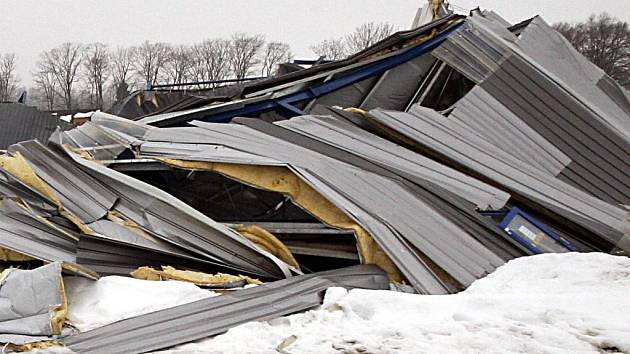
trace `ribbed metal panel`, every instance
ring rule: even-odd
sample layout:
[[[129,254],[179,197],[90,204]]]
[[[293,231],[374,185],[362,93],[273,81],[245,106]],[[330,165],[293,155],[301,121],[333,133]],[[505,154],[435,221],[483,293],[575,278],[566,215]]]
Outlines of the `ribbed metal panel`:
[[[379,267],[362,265],[336,270],[299,276],[190,303],[120,321],[79,335],[67,338],[64,342],[70,349],[79,353],[92,354],[133,354],[171,347],[180,344],[220,334],[235,326],[246,322],[267,320],[315,307],[321,303],[325,290],[330,287],[361,288],[380,290],[389,289],[388,277]]]
[[[607,80],[601,81],[605,74],[582,56],[559,34],[538,17],[529,22],[518,38],[508,32],[497,23],[478,15],[472,17],[441,46],[433,54],[480,85],[456,104],[452,116],[461,123],[460,130],[470,129],[520,159],[549,172],[564,181],[605,201],[616,204],[630,204],[630,108],[622,88]]]
[[[461,134],[452,130],[443,116],[432,110],[422,107],[414,106],[410,113],[381,111],[377,110],[370,111],[370,115],[381,124],[412,140],[431,153],[450,163],[454,163],[468,171],[473,171],[514,193],[526,197],[528,201],[535,203],[594,232],[612,244],[618,242],[626,228],[625,221],[628,215],[627,211],[596,198],[556,178],[551,175],[515,158],[484,140],[474,133]]]
[[[74,127],[48,112],[38,111],[36,108],[17,103],[0,103],[0,150],[5,150],[11,145],[21,141],[37,139],[42,142],[46,142],[52,133],[59,127],[64,130]]]

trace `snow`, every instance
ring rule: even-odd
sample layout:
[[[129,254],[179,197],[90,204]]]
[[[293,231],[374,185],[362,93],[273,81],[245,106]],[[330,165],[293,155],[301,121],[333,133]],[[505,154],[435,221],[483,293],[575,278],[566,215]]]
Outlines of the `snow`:
[[[95,281],[80,277],[64,277],[64,283],[68,300],[68,319],[79,331],[86,331],[124,319],[194,301],[211,296],[215,297],[216,293],[200,289],[193,284],[179,281],[150,281],[118,276],[107,276]]]
[[[183,345],[163,353],[337,353],[573,353],[630,352],[630,259],[597,253],[585,254],[569,253],[540,255],[513,260],[459,294],[440,296],[416,295],[384,291],[329,289],[323,305],[318,309],[266,322],[248,323],[237,327],[217,337]]]

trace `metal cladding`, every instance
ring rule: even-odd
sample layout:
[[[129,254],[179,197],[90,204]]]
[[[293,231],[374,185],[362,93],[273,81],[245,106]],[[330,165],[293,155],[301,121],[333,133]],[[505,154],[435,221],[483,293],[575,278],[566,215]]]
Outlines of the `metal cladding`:
[[[428,108],[416,106],[409,113],[372,110],[369,115],[379,123],[401,134],[442,158],[457,164],[480,175],[514,193],[522,196],[531,202],[539,205],[595,233],[612,244],[619,242],[625,229],[628,212],[622,208],[596,198],[576,188],[549,174],[513,157],[508,153],[496,147],[473,132],[463,134],[450,127],[455,124],[438,113]]]
[[[513,258],[545,252],[595,251],[630,254],[630,94],[577,52],[538,16],[512,26],[493,12],[474,11],[469,17],[448,15],[410,31],[401,31],[346,59],[332,62],[290,63],[279,76],[219,88],[200,98],[179,92],[136,92],[112,110],[135,120],[96,111],[82,127],[52,133],[46,145],[34,140],[16,143],[0,159],[0,253],[48,262],[62,261],[64,268],[95,279],[97,273],[124,275],[144,266],[256,276],[268,283],[117,322],[64,340],[70,349],[83,353],[137,353],[164,348],[218,334],[247,321],[264,320],[312,308],[320,303],[325,289],[334,286],[387,289],[390,284],[424,294],[457,293]],[[415,21],[425,23],[426,13]]]
[[[10,103],[0,102],[0,150],[5,150],[11,145],[21,141],[27,140],[38,139],[45,142],[58,127],[64,130],[72,129],[71,125],[48,112],[40,111],[35,108],[18,103]]]
[[[77,240],[67,233],[64,233],[57,228],[53,227],[54,224],[47,222],[33,214],[13,200],[9,199],[0,200],[0,246],[4,247],[34,258],[49,262],[59,261],[76,263]]]
[[[529,253],[512,243],[494,224],[476,212],[477,208],[502,208],[507,200],[508,194],[463,174],[362,130],[337,120],[306,116],[279,125],[253,120],[238,121],[244,125],[231,125],[196,122],[197,127],[185,128],[150,128],[136,143],[143,157],[159,157],[176,158],[189,161],[224,162],[258,166],[287,166],[317,191],[340,209],[345,211],[370,233],[416,289],[423,293],[446,293],[468,285],[476,279],[490,272],[506,260]],[[301,122],[319,122],[332,120],[341,132],[318,130],[309,134],[318,136],[318,140],[310,138],[304,127],[299,133],[285,128],[299,126]],[[343,142],[343,136],[362,136],[363,143],[341,148],[337,145]],[[436,274],[438,270],[445,273],[447,279],[454,279],[455,286]],[[319,129],[327,129],[323,122]],[[426,258],[430,259],[431,265],[427,265]]]
[[[55,323],[60,312],[66,311],[67,307],[61,276],[62,267],[60,261],[32,270],[8,269],[3,272],[0,284],[0,342],[19,345],[46,340],[51,340],[53,336],[60,334],[61,323]],[[38,288],[37,292],[31,291]]]
[[[184,259],[192,257],[201,258],[200,264],[218,264],[220,269],[233,269],[250,274],[273,278],[281,278],[289,273],[288,267],[267,252],[257,247],[231,229],[215,222],[158,189],[89,161],[63,154],[34,141],[28,141],[11,146],[10,152],[24,157],[28,164],[56,198],[61,207],[74,223],[78,223],[82,233],[97,234],[102,233],[109,237],[134,247],[138,246],[152,249],[157,252],[168,252],[182,255]],[[44,224],[39,220],[33,216],[27,217],[28,212],[12,204],[10,200],[4,200],[2,217],[5,231],[17,233],[25,241],[13,247],[10,238],[0,242],[18,252],[23,251],[36,258],[46,260],[74,261],[78,236],[74,239]],[[139,236],[130,230],[107,220],[112,218],[112,213],[119,214],[123,221],[137,225],[144,230],[144,236]],[[22,185],[25,191],[20,195],[37,195],[30,186]],[[48,235],[49,241],[43,241],[44,235]],[[57,255],[51,260],[49,254]],[[44,205],[44,197],[39,204]],[[66,249],[64,254],[58,253]]]
[[[118,353],[132,354],[161,349],[223,333],[232,327],[246,322],[267,320],[297,312],[306,310],[321,304],[325,290],[330,287],[358,288],[384,290],[389,288],[389,282],[386,274],[377,267],[361,265],[330,271],[298,276],[243,290],[205,299],[128,319],[68,338],[64,344],[74,351],[89,354],[105,353],[109,354]]]
[[[448,117],[460,130],[472,130],[499,148],[598,198],[613,204],[630,204],[630,103],[624,89],[614,82],[602,71],[576,51],[563,37],[552,29],[539,17],[534,18],[517,36],[482,16],[473,16],[447,40],[445,44],[434,50],[433,54],[479,85],[456,103]]]

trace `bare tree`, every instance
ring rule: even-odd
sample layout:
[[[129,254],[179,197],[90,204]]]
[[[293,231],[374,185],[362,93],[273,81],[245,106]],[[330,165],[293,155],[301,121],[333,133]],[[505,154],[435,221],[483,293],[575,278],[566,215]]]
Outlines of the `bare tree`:
[[[258,58],[258,54],[264,44],[264,37],[261,35],[255,35],[251,36],[244,33],[236,33],[231,36],[229,61],[232,72],[237,79],[242,79],[247,77],[260,62]]]
[[[187,46],[183,45],[179,45],[168,50],[168,58],[164,70],[165,75],[164,76],[166,81],[170,83],[182,83],[187,81],[192,63],[192,50]]]
[[[292,57],[292,53],[288,44],[280,42],[268,42],[264,49],[264,53],[262,63],[262,76],[270,76],[274,74],[276,69],[276,66],[281,63],[290,61]]]
[[[44,103],[47,110],[53,110],[55,106],[57,94],[57,81],[55,75],[49,71],[47,65],[41,61],[38,64],[38,69],[33,75],[33,79],[37,93],[40,98]]]
[[[572,24],[564,22],[554,24],[553,27],[559,32],[582,54],[623,86],[630,87],[630,27],[628,23],[612,17],[605,12],[597,16],[591,15],[586,22]]]
[[[45,68],[45,72],[53,74],[61,91],[64,102],[64,106],[68,109],[72,109],[74,104],[73,99],[73,91],[74,85],[78,80],[79,67],[82,61],[82,45],[74,43],[66,42],[58,47],[46,52],[42,53],[42,61]]]
[[[88,92],[90,99],[90,106],[102,110],[104,105],[103,97],[105,84],[110,74],[110,58],[107,46],[101,43],[94,43],[85,47],[84,66],[88,87]]]
[[[16,55],[12,53],[8,53],[0,56],[0,102],[15,100],[18,94],[18,89],[17,85],[19,81],[17,77],[15,72],[16,68]]]
[[[133,47],[127,48],[123,47],[119,47],[111,54],[111,72],[112,74],[116,100],[120,100],[129,94],[131,87],[131,77],[135,55],[135,50]]]
[[[343,59],[346,55],[346,50],[344,40],[340,38],[341,39],[333,39],[325,40],[315,45],[310,47],[310,48],[316,55],[325,57],[325,59],[330,60],[338,60]]]
[[[193,79],[197,81],[213,81],[225,79],[228,77],[230,70],[230,63],[229,59],[230,53],[230,41],[222,39],[209,39],[193,46],[193,62],[190,68],[190,74]]]
[[[168,44],[159,42],[153,43],[146,41],[144,43],[135,49],[134,64],[136,73],[142,81],[148,85],[155,85],[160,77],[169,58],[169,48]]]
[[[395,30],[394,26],[385,22],[381,23],[369,22],[358,27],[351,33],[347,35],[345,39],[347,51],[351,54],[356,53],[371,46],[381,40],[391,35]]]

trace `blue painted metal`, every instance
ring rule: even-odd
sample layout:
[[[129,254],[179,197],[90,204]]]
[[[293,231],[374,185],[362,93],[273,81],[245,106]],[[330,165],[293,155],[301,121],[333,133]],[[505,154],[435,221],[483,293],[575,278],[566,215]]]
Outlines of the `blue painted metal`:
[[[484,211],[478,211],[481,215],[485,216],[494,217],[504,217],[510,211],[508,210],[488,210]]]
[[[277,104],[281,107],[285,109],[291,116],[295,116],[306,115],[307,113],[292,105],[284,102],[282,101],[276,101]]]
[[[464,23],[460,22],[443,31],[434,37],[418,45],[411,47],[400,53],[357,69],[350,73],[319,84],[304,90],[289,94],[283,97],[273,99],[254,103],[231,110],[209,115],[198,119],[202,121],[215,122],[228,122],[233,118],[238,116],[247,117],[255,115],[281,107],[287,108],[283,105],[292,105],[304,101],[316,98],[382,73],[417,57],[429,52],[438,46],[443,42],[456,30]]]
[[[516,232],[511,231],[508,226],[513,219],[518,215],[522,217],[535,226],[551,238],[570,251],[577,251],[577,248],[573,244],[559,236],[545,225],[533,217],[517,207],[512,207],[503,219],[499,225],[499,227],[509,234],[513,238],[531,251],[536,254],[544,253],[544,251],[538,247],[529,240],[522,237]]]

